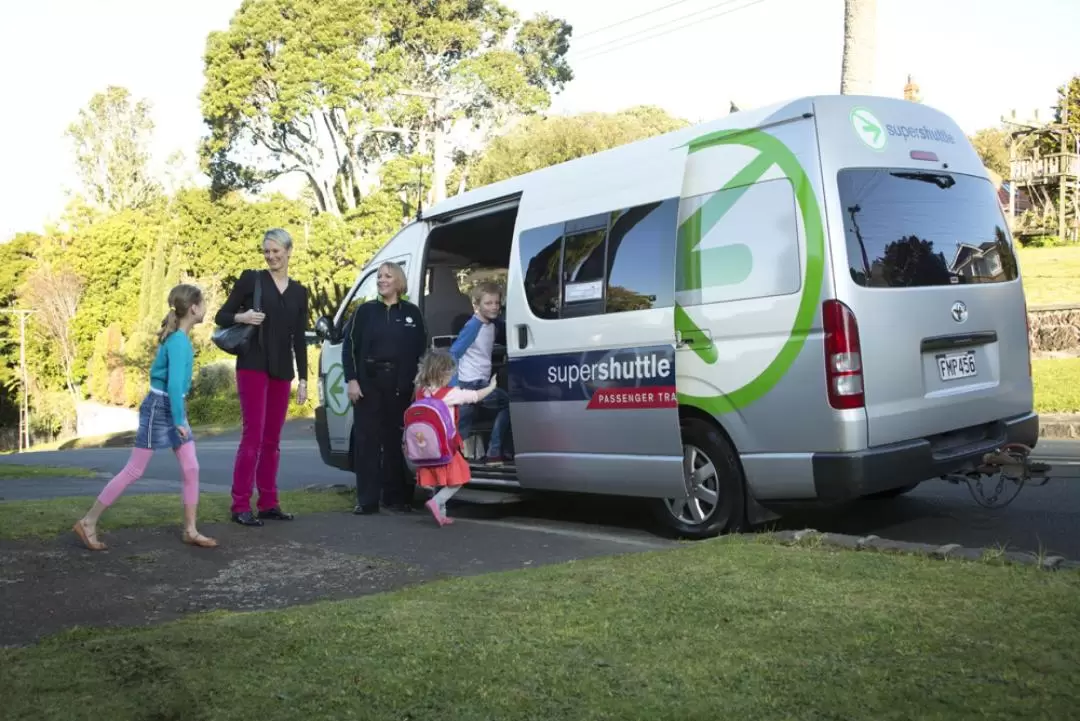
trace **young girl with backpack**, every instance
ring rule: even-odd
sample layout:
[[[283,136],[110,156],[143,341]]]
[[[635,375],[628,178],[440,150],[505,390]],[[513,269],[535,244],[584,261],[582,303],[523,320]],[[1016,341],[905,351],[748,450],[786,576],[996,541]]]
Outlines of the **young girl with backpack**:
[[[74,525],[73,530],[87,548],[96,552],[107,547],[96,538],[96,525],[104,510],[112,504],[131,483],[141,478],[155,450],[171,448],[179,460],[183,480],[182,493],[185,521],[182,539],[184,543],[205,548],[217,547],[217,541],[200,534],[196,528],[196,516],[199,488],[199,469],[191,429],[186,417],[184,398],[191,385],[193,362],[193,348],[189,338],[190,330],[204,319],[205,311],[202,291],[195,286],[182,283],[171,290],[168,297],[169,311],[161,325],[158,350],[150,370],[150,389],[140,408],[138,429],[134,446],[128,463],[105,487],[87,514]]]
[[[415,382],[416,394],[414,403],[406,410],[403,443],[406,460],[416,470],[418,485],[428,488],[440,488],[425,505],[441,527],[453,522],[446,514],[446,503],[460,488],[471,480],[470,467],[461,452],[462,442],[457,431],[457,405],[480,403],[496,389],[496,378],[492,377],[490,384],[481,390],[470,390],[449,386],[455,371],[454,358],[445,350],[435,350],[426,354],[421,360]]]

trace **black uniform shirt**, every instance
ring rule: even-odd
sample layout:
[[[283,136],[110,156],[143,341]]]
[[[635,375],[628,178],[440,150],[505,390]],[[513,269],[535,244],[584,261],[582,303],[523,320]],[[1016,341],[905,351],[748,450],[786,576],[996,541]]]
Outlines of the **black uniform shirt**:
[[[236,366],[238,370],[252,370],[266,372],[272,378],[291,381],[294,377],[294,354],[296,369],[301,379],[307,379],[307,357],[305,333],[308,313],[308,294],[303,285],[291,279],[283,294],[279,291],[271,275],[264,271],[245,270],[235,284],[228,298],[216,314],[215,321],[219,327],[233,326],[237,314],[252,307],[256,282],[261,282],[261,310],[266,316],[261,326],[257,326],[248,351],[237,358]]]
[[[399,301],[392,305],[388,305],[378,298],[358,306],[349,325],[348,334],[343,344],[342,357],[343,369],[346,381],[357,380],[363,393],[370,380],[364,367],[365,362],[370,361],[393,363],[396,367],[399,391],[409,389],[416,374],[419,361],[427,346],[427,336],[422,316],[418,307],[407,301]]]

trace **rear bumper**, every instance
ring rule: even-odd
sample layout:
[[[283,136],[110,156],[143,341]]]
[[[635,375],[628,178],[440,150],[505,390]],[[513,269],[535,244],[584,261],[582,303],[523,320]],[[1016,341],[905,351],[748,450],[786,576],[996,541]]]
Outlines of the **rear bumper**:
[[[352,471],[352,466],[350,454],[334,453],[330,446],[328,422],[325,406],[317,406],[315,412],[315,434],[321,458],[325,464],[346,471]]]
[[[1034,448],[1039,436],[1039,419],[1037,414],[1030,413],[971,429],[965,429],[939,437],[918,439],[847,453],[817,453],[812,456],[814,484],[817,498],[822,501],[842,501],[898,488],[956,472],[1006,443],[1021,443]]]

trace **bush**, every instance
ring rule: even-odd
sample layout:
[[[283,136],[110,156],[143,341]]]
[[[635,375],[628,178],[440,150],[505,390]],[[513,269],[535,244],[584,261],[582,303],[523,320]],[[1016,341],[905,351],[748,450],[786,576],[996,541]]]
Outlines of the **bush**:
[[[1058,236],[1054,235],[1040,235],[1036,236],[1020,237],[1019,241],[1021,245],[1027,248],[1040,248],[1061,247],[1067,244]]]

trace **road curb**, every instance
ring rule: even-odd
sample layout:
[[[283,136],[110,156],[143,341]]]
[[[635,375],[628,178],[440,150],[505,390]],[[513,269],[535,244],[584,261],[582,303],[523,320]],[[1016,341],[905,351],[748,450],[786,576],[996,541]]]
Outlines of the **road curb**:
[[[789,546],[813,546],[824,545],[858,551],[867,550],[923,556],[939,560],[998,561],[1004,563],[1035,566],[1046,571],[1080,569],[1080,562],[1068,560],[1061,556],[986,548],[970,548],[954,544],[941,545],[889,540],[873,535],[861,536],[833,533],[823,533],[813,529],[771,532],[761,535]]]
[[[1040,416],[1040,438],[1059,440],[1080,439],[1080,414],[1045,414]]]

